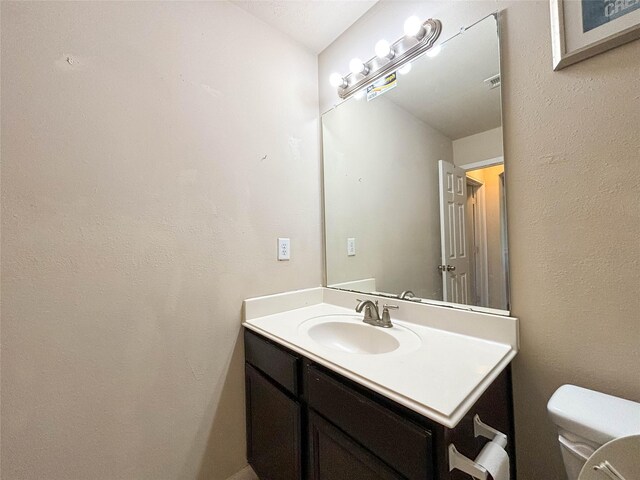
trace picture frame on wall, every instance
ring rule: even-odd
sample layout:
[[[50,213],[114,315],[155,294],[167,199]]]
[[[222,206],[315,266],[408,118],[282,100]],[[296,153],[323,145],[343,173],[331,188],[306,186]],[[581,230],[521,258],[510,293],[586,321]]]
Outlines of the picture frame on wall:
[[[621,45],[640,38],[640,0],[550,0],[553,61],[553,69],[556,71]]]

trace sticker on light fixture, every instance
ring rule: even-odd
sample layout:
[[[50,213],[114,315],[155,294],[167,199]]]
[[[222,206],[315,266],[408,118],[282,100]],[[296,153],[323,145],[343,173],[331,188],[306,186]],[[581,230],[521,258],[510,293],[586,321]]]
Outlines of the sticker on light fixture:
[[[370,101],[387,92],[397,86],[397,76],[395,72],[394,72],[372,84],[366,89],[367,97],[367,101]]]

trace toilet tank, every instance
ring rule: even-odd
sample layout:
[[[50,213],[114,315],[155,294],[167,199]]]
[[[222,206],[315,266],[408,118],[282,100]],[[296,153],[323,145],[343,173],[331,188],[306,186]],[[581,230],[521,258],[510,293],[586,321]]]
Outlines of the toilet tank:
[[[558,429],[560,446],[569,480],[577,479],[580,470],[590,455],[598,448],[611,440],[624,436],[640,433],[640,403],[627,400],[602,393],[571,385],[564,385],[555,392],[550,399],[547,406],[550,417]]]

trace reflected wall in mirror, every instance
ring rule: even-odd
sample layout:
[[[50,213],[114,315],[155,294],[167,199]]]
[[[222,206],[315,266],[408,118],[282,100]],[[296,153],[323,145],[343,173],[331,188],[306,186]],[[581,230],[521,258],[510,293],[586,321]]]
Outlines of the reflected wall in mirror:
[[[396,297],[408,289],[416,300],[440,301],[509,311],[507,242],[502,137],[498,17],[492,15],[444,42],[438,56],[424,55],[413,62],[408,75],[398,75],[397,86],[372,99],[352,97],[323,115],[323,133],[326,269],[327,286]]]

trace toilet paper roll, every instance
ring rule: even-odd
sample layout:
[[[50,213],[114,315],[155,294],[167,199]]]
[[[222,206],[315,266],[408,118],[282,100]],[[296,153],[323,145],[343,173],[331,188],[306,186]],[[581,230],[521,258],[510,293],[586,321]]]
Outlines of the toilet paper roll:
[[[491,475],[494,480],[510,480],[510,476],[509,457],[507,453],[499,444],[494,441],[491,441],[485,445],[474,462],[484,467]]]

